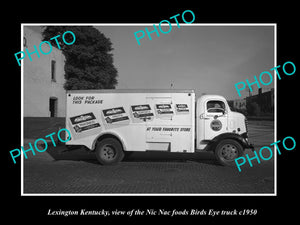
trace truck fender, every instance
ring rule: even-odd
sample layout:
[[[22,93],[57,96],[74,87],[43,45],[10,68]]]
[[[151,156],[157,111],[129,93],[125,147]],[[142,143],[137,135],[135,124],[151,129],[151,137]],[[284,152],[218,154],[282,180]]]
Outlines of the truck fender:
[[[209,143],[207,147],[210,148],[207,150],[211,150],[215,149],[211,147],[215,147],[221,140],[228,139],[232,139],[237,141],[241,144],[243,148],[248,148],[249,146],[249,145],[245,139],[243,133],[242,135],[235,133],[223,133],[213,138]]]
[[[122,146],[124,151],[126,151],[126,144],[124,140],[120,135],[115,132],[114,132],[108,131],[110,132],[103,132],[97,136],[96,137],[94,140],[93,144],[92,145],[92,150],[95,150],[96,144],[98,140],[102,137],[107,136],[109,138],[116,138],[119,142],[120,140],[120,142]]]

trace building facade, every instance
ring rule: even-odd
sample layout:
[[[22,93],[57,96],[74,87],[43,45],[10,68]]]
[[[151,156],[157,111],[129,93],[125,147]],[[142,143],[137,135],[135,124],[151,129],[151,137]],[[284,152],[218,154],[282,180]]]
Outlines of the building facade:
[[[251,115],[251,112],[249,112],[252,103],[256,103],[259,108],[259,112],[261,115],[268,116],[273,115],[274,111],[274,89],[273,87],[270,91],[262,92],[262,88],[258,89],[258,94],[250,96],[247,97],[243,99],[239,99],[229,100],[228,103],[230,107],[233,111],[236,111]]]
[[[258,93],[259,94],[247,97],[246,98],[246,104],[248,105],[255,102],[256,103],[257,103],[262,113],[273,113],[274,111],[274,89],[273,87],[270,91],[264,92],[263,93],[261,87],[259,90],[258,88]]]
[[[246,110],[246,99],[236,99],[234,100],[233,101],[233,106],[235,109],[242,110]]]
[[[39,46],[42,41],[42,36],[39,27],[24,26],[23,29],[23,52],[26,48],[31,53],[32,62],[27,55],[22,61],[23,65],[23,104],[23,113],[24,117],[65,117],[65,113],[66,109],[65,104],[66,96],[66,92],[63,87],[65,81],[64,76],[64,70],[65,58],[61,51],[53,46],[51,53],[49,45],[43,43],[42,48],[43,52],[50,52],[47,56],[39,52],[39,56],[35,53],[34,44],[39,51]]]

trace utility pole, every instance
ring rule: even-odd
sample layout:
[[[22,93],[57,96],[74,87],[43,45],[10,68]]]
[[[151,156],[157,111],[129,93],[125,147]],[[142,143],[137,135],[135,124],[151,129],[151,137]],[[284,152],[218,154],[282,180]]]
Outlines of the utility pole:
[[[250,87],[248,87],[249,95],[249,97],[252,96],[250,89]]]

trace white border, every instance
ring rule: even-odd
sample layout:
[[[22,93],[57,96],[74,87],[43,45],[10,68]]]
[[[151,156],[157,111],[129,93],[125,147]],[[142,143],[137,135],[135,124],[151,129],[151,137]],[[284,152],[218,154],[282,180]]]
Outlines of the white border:
[[[236,193],[232,194],[222,193],[212,193],[190,194],[177,194],[148,193],[149,194],[144,193],[138,194],[140,193],[130,194],[132,193],[118,194],[111,194],[89,193],[85,194],[59,193],[24,193],[24,174],[23,169],[24,157],[21,157],[21,196],[277,196],[277,151],[274,155],[274,193]],[[144,26],[142,27],[149,26],[158,25],[158,23],[125,23],[127,24],[119,23],[55,23],[21,23],[21,51],[23,51],[23,46],[24,26]],[[180,23],[180,26],[274,26],[274,68],[277,64],[277,23],[225,23],[227,24],[219,23],[194,23],[190,24]],[[23,62],[21,62],[21,146],[24,146],[23,122],[24,104],[23,100],[24,82],[24,69]],[[277,139],[277,79],[274,79],[274,117],[274,143]],[[171,23],[172,26],[178,25],[175,23]],[[168,24],[160,24],[163,26],[168,26]],[[274,72],[274,77],[276,77],[275,74],[275,69]],[[274,145],[274,152],[276,148]]]
[[[278,141],[277,140],[277,101],[277,79],[275,79],[275,70],[274,73],[274,118],[274,142]],[[274,153],[276,152],[274,155],[274,195],[277,196],[277,156],[276,146],[274,146]],[[275,24],[274,29],[274,67],[277,66],[277,24]]]
[[[24,96],[23,94],[24,90],[24,72],[23,61],[21,61],[21,146],[24,146],[24,123],[23,119],[24,105],[24,100],[23,102]],[[23,164],[24,160],[23,153],[22,151],[21,164],[21,196],[25,195],[24,192],[24,179]],[[21,51],[23,51],[23,43],[24,31],[23,24],[21,24]]]

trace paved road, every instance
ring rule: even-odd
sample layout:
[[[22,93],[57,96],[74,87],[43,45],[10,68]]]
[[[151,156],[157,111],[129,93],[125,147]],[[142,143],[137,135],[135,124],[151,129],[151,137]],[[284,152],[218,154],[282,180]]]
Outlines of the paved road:
[[[129,157],[117,165],[111,166],[103,166],[99,165],[94,155],[84,150],[83,148],[70,151],[63,146],[57,146],[37,155],[29,157],[29,159],[24,160],[24,193],[65,193],[69,194],[78,193],[82,194],[87,193],[99,194],[116,193],[120,194],[125,193],[139,194],[154,193],[166,194],[177,193],[183,194],[228,193],[240,194],[243,193],[274,193],[274,160],[264,161],[260,164],[254,163],[254,167],[246,166],[242,166],[242,172],[238,172],[237,167],[224,167],[217,164],[213,154],[209,152],[198,153],[194,154],[170,153],[134,153]],[[257,147],[256,149],[274,142],[274,131],[273,122],[263,121],[249,122],[249,135],[251,140]],[[246,149],[246,154],[253,156],[252,151]]]

